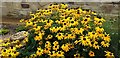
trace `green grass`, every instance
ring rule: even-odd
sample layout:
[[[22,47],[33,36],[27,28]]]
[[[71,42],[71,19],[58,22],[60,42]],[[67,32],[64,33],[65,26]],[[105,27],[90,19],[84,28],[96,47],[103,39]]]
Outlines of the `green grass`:
[[[114,55],[120,57],[120,50],[118,48],[120,47],[119,43],[120,44],[119,40],[120,42],[120,39],[119,32],[120,34],[119,29],[120,31],[119,27],[119,23],[120,17],[120,16],[116,17],[112,19],[107,19],[107,20],[103,25],[103,27],[108,34],[110,34],[111,38],[111,44],[110,49],[116,54]]]

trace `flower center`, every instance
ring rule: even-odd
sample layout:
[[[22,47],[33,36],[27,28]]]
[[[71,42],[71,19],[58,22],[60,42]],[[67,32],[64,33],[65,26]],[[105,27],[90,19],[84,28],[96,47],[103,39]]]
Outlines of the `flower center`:
[[[86,21],[87,21],[87,19],[83,20]]]
[[[83,40],[86,40],[86,38],[83,38]]]
[[[71,23],[74,23],[74,21],[71,21]]]

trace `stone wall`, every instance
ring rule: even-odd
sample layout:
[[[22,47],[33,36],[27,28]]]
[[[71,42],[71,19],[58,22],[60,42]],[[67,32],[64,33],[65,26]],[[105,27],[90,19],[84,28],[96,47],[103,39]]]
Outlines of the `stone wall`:
[[[52,2],[29,2],[25,4],[27,4],[31,7],[25,9],[21,7],[21,3],[23,2],[4,2],[3,1],[2,6],[0,6],[1,9],[2,7],[2,15],[4,16],[9,15],[9,17],[12,16],[16,18],[20,17],[20,15],[27,15],[30,11],[34,11],[38,9],[39,8],[45,8]],[[120,4],[105,3],[95,2],[76,2],[72,3],[68,3],[70,7],[79,7],[77,6],[87,9],[91,9],[97,12],[102,15],[105,14],[103,15],[114,16],[118,16],[118,14],[120,11]]]
[[[25,3],[23,4],[27,4],[31,7],[27,8],[22,8],[21,6],[22,2],[3,2],[1,7],[2,9],[2,16],[7,16],[15,18],[19,18],[21,14],[22,15],[29,15],[27,14],[31,11],[35,11],[39,8],[43,8],[45,5],[49,3],[50,2],[47,3],[43,2],[45,3],[33,2]],[[1,13],[1,12],[0,11],[0,13]]]

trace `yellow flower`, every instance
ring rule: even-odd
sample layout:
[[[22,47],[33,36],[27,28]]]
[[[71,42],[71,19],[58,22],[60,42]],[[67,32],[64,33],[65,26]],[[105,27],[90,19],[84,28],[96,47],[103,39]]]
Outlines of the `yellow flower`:
[[[21,19],[20,22],[24,22],[24,19]]]
[[[91,16],[90,15],[86,15],[85,18],[90,18]]]
[[[55,31],[55,33],[60,29],[57,27],[54,27],[50,28],[50,31],[54,33]]]
[[[109,52],[110,51],[105,51],[106,55],[105,53],[106,58],[115,58],[113,53]]]
[[[58,41],[55,41],[53,42],[54,46],[55,46],[59,44]]]
[[[59,24],[61,23],[61,20],[56,20],[55,22]]]
[[[94,16],[94,20],[98,22],[99,21],[104,22],[105,21],[102,17],[98,16]]]
[[[83,34],[84,29],[82,28],[78,28],[78,31],[75,31],[80,33],[78,34]]]
[[[52,8],[53,4],[51,4],[47,7],[50,9]]]
[[[58,40],[62,40],[64,36],[63,33],[57,33],[56,38],[57,36]]]
[[[94,18],[94,20],[97,21],[99,21],[99,17],[98,19],[95,15]]]
[[[10,49],[8,50],[12,51],[16,51],[16,47],[12,46],[8,48]]]
[[[78,54],[74,54],[74,58],[80,58],[80,54],[76,53]]]
[[[15,40],[10,43],[16,44],[14,43],[19,43],[20,41],[19,40]]]
[[[68,5],[63,3],[61,5],[60,3],[60,8],[64,9],[68,7]]]
[[[10,51],[6,49],[2,49],[1,54],[1,56],[8,56],[8,54]]]
[[[50,4],[49,9],[55,10],[58,10],[59,9],[59,5],[56,3],[51,5]]]
[[[26,26],[32,26],[33,24],[33,22],[26,22]]]
[[[27,36],[28,34],[28,32],[26,32],[22,35]]]
[[[32,28],[36,31],[40,31],[42,26],[38,26],[36,28]]]
[[[74,34],[68,34],[68,38],[71,39],[75,39],[76,35]]]
[[[85,18],[80,22],[85,25],[89,23],[91,19],[89,18]]]
[[[45,9],[43,14],[45,15],[49,15],[53,12],[52,11],[51,9],[46,9],[48,8]]]
[[[103,37],[103,41],[104,40],[108,42],[110,42],[111,39],[110,38],[109,34],[105,34]]]
[[[103,38],[104,35],[103,32],[96,32],[98,36],[99,37]]]
[[[65,18],[67,15],[64,13],[60,15],[60,18]]]
[[[30,13],[29,11],[30,15],[34,15],[31,11]]]
[[[69,49],[73,49],[74,48],[74,44],[68,44]]]
[[[63,23],[63,27],[68,27],[69,25],[69,23],[65,22]]]
[[[44,25],[44,29],[48,29],[51,25],[49,27],[49,24],[45,24],[47,25]]]
[[[106,21],[101,17],[99,16],[94,16],[94,23],[97,25],[102,26],[102,23]]]
[[[29,58],[36,58],[38,56],[35,54],[31,54]]]
[[[36,53],[36,55],[41,56],[43,53],[43,49],[39,47],[38,46]]]
[[[109,47],[110,44],[108,42],[102,41],[101,44],[103,47]]]
[[[52,35],[48,35],[47,37],[48,39],[52,39],[54,37]]]
[[[66,26],[61,26],[63,27],[59,27],[60,32],[61,31],[65,31],[66,30]]]
[[[75,40],[75,42],[73,43],[77,44],[81,41],[79,40]]]
[[[56,55],[58,58],[60,57],[64,58],[64,52],[62,51],[58,51],[57,50]]]
[[[17,48],[19,48],[23,46],[22,44],[18,44],[14,46]]]
[[[67,33],[66,33],[64,37],[64,39],[69,39],[69,37]]]
[[[4,41],[0,39],[0,43],[2,43]]]
[[[70,26],[77,26],[78,25],[78,21],[70,20]]]
[[[94,24],[100,26],[102,26],[102,22],[100,21],[94,21]]]
[[[90,12],[90,10],[88,9],[82,9],[82,13],[85,14],[91,13]]]
[[[51,20],[47,20],[45,21],[46,25],[52,26],[50,25],[54,22]]]
[[[50,52],[51,48],[44,48],[43,53],[45,53],[45,54]]]
[[[99,47],[98,42],[94,42],[93,46],[95,49],[99,49],[100,45]]]
[[[20,55],[18,54],[20,53],[15,50],[5,49],[3,49],[2,52],[1,56],[6,57],[11,57],[16,58],[16,56]]]
[[[72,13],[72,9],[67,9],[66,8],[65,13],[68,14]]]
[[[88,23],[88,25],[84,25],[84,29],[87,30],[91,29],[91,27]]]
[[[94,30],[93,32],[88,32],[88,37],[93,40],[96,40],[94,39],[98,37],[97,33],[96,32],[95,34]]]
[[[34,38],[36,41],[39,40],[37,41],[42,40],[42,35],[38,36],[35,36]]]
[[[49,54],[50,58],[56,57],[54,56],[57,56],[55,52],[55,51],[50,52],[50,50],[48,56]]]
[[[101,32],[101,34],[104,30],[104,29],[99,27],[95,27],[95,29],[97,33]]]
[[[53,48],[53,50],[57,51],[59,49],[59,45],[54,45]]]
[[[50,41],[46,41],[45,46],[46,48],[50,48],[51,46],[51,45]]]
[[[69,22],[71,19],[72,21],[76,19],[73,17],[67,17],[66,19],[65,17],[65,22]]]
[[[90,51],[89,54],[90,58],[91,57],[95,56],[94,52],[92,51]]]
[[[73,13],[75,17],[76,18],[80,18],[78,17],[82,16],[81,11],[80,10],[76,10],[76,13]]]
[[[63,13],[61,12],[65,11],[65,9],[59,8],[58,11],[59,13]]]
[[[10,54],[14,57],[15,57],[19,55],[19,52],[15,51]]]
[[[68,44],[64,44],[60,47],[66,52],[70,51],[69,50]]]
[[[82,10],[79,6],[77,10],[81,11],[80,12],[81,14],[83,10]]]
[[[96,15],[98,14],[94,11],[92,11],[93,16],[94,15]]]
[[[6,43],[2,43],[1,46],[7,46],[11,43],[8,42],[4,42]]]
[[[22,42],[25,43],[29,42],[28,41],[28,37],[27,37],[25,38],[24,38]]]
[[[6,57],[11,58],[15,58],[14,53],[12,51],[9,55],[8,53],[8,56],[3,56]]]
[[[90,39],[88,39],[88,36],[82,37],[84,36],[80,36],[80,44],[81,42],[83,46],[88,46],[90,41]]]
[[[46,31],[42,30],[41,31],[38,35],[40,36],[45,34],[45,32]]]
[[[41,41],[37,44],[42,45],[44,43]]]
[[[75,32],[78,31],[76,29],[78,28],[70,28],[70,31],[73,33],[77,34],[79,32]]]
[[[61,19],[63,20],[60,20],[60,24],[66,23],[65,20]]]

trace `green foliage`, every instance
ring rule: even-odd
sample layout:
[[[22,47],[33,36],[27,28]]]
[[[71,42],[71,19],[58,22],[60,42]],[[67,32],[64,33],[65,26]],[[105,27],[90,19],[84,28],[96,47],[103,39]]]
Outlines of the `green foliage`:
[[[115,55],[116,57],[116,53],[117,53],[115,48],[118,48],[115,46],[117,42],[116,40],[117,38],[117,33],[116,29],[112,28],[113,24],[111,21],[107,20],[106,24],[105,22],[104,24],[105,20],[100,16],[93,14],[95,15],[91,17],[91,11],[90,14],[88,9],[82,9],[88,13],[81,13],[81,18],[78,12],[79,8],[76,12],[76,7],[73,12],[70,11],[74,9],[69,9],[69,11],[66,9],[62,9],[67,12],[65,12],[65,13],[59,10],[59,12],[53,9],[53,13],[49,13],[48,9],[37,10],[41,12],[39,12],[31,15],[35,15],[29,20],[26,20],[25,23],[26,23],[26,27],[24,26],[20,26],[17,28],[16,29],[17,33],[19,31],[26,31],[29,29],[28,33],[30,34],[25,38],[28,39],[23,41],[26,41],[24,45],[16,50],[19,52],[19,55],[15,55],[18,57],[16,58],[20,58],[24,57],[27,58],[29,57],[36,58],[32,56],[34,55],[32,54],[36,55],[37,58],[47,58],[53,56],[56,58],[56,56],[59,56],[59,51],[63,52],[62,56],[69,57],[67,56],[71,57],[77,54],[81,55],[86,58],[89,58],[94,56],[103,56],[108,54],[109,52],[110,56],[111,56]],[[41,13],[45,14],[43,15],[45,16],[38,15]],[[57,41],[56,45],[55,46],[54,42]],[[112,51],[112,53],[110,52],[107,51]],[[110,45],[109,47],[109,43],[110,41]],[[74,14],[70,15],[72,13]],[[102,22],[103,23],[103,27],[102,24]],[[117,26],[116,23],[115,26]],[[66,14],[67,13],[68,13],[68,15]],[[85,15],[88,14],[90,15]],[[108,36],[110,35],[111,37]],[[107,41],[106,39],[107,36]],[[58,48],[56,47],[59,46]],[[114,53],[113,55],[111,54]],[[52,8],[54,8],[53,6]],[[64,13],[64,15],[62,14]],[[101,35],[102,33],[102,37]],[[76,18],[73,18],[74,17]],[[79,32],[80,31],[82,32]],[[51,35],[53,36],[50,36]],[[96,36],[93,36],[94,35]],[[95,52],[95,55],[94,54]]]
[[[107,33],[109,33],[111,37],[111,45],[109,49],[113,51],[114,52],[116,56],[120,57],[120,54],[119,45],[120,47],[119,42],[120,38],[119,33],[119,24],[120,16],[116,17],[115,17],[107,20],[106,23],[103,24],[103,27]]]
[[[27,31],[29,29],[24,26],[20,26],[16,28],[16,30],[17,32],[22,31]]]
[[[22,57],[26,57],[26,55],[29,56],[34,53],[35,53],[35,52],[37,49],[38,44],[35,42],[37,41],[35,41],[33,36],[35,35],[33,33],[32,30],[28,36],[29,40],[28,38],[29,42],[28,40],[26,47],[25,45],[24,49],[18,49],[18,50],[21,54],[17,57],[21,58]]]
[[[120,32],[120,23],[119,25],[120,17],[120,11],[118,14],[118,22],[117,20],[118,24],[118,40],[116,41],[119,41],[118,44],[118,50],[117,48],[118,52],[118,56],[120,57],[120,36],[119,37],[120,33],[119,30]]]
[[[8,29],[2,28],[0,30],[0,35],[3,35],[8,33],[10,31]]]

